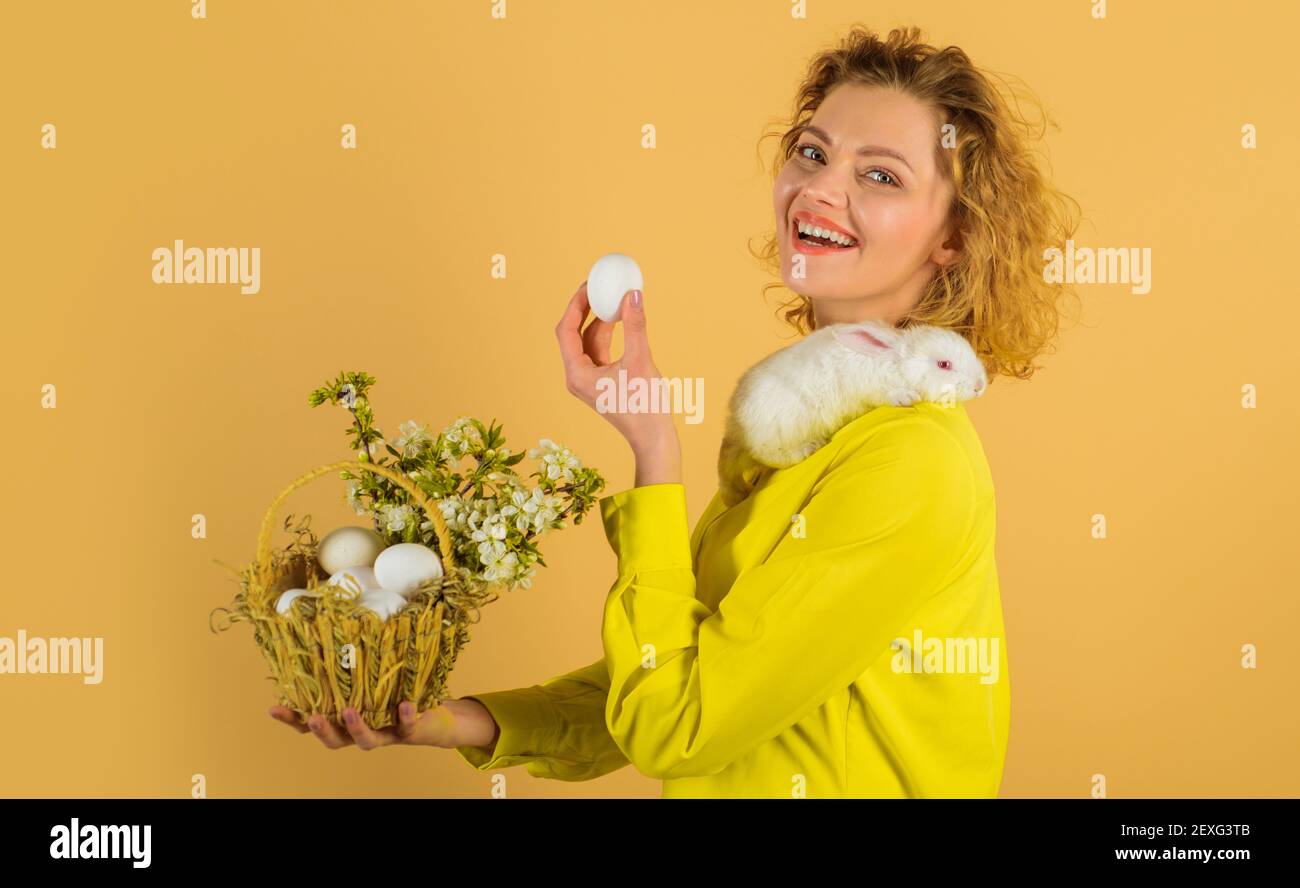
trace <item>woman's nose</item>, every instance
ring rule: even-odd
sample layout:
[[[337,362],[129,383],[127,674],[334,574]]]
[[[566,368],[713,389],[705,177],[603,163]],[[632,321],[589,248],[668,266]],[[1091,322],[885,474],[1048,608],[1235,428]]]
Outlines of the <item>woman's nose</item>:
[[[807,183],[804,189],[804,196],[814,202],[819,202],[834,207],[838,207],[844,204],[845,186],[840,179],[840,173],[828,168],[823,170]]]

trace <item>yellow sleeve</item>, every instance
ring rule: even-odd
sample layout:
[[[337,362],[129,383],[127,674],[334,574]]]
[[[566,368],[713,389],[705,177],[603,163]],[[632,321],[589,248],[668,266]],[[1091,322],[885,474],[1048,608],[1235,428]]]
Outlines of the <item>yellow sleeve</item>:
[[[635,487],[599,501],[607,538],[618,556],[619,576],[606,598],[602,634],[610,680],[606,716],[610,734],[632,764],[645,775],[661,779],[711,775],[800,720],[860,676],[901,632],[910,614],[941,589],[960,564],[962,547],[975,518],[975,483],[970,463],[958,440],[928,417],[907,413],[836,456],[802,508],[804,538],[788,532],[763,562],[741,573],[714,612],[696,598],[683,485],[671,482]]]
[[[487,707],[499,727],[498,740],[493,750],[476,747],[458,747],[457,752],[478,770],[484,771],[523,764],[527,772],[535,777],[574,781],[593,779],[629,764],[609,734],[603,717],[609,683],[604,658],[597,662],[531,687],[469,695]]]

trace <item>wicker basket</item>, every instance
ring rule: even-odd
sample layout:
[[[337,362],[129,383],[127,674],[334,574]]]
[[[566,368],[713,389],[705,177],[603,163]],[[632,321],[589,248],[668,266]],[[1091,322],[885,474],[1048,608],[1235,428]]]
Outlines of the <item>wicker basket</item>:
[[[261,524],[255,562],[239,573],[242,588],[231,607],[215,609],[226,613],[225,624],[210,627],[220,632],[236,622],[252,622],[255,640],[270,664],[281,702],[303,717],[317,712],[342,725],[342,710],[353,706],[371,728],[382,728],[397,723],[397,706],[404,700],[414,701],[418,713],[434,708],[447,699],[446,682],[457,657],[469,639],[468,625],[478,622],[480,607],[498,598],[499,586],[483,581],[457,565],[449,531],[439,509],[405,476],[385,466],[346,460],[317,468],[292,481],[272,502]],[[400,612],[385,620],[357,604],[355,590],[324,584],[328,578],[316,561],[316,540],[309,530],[299,530],[309,538],[273,552],[270,540],[277,510],[290,493],[313,479],[345,469],[382,475],[404,489],[434,525],[444,575],[418,586]],[[294,587],[307,589],[309,594],[294,599],[287,614],[278,614],[275,605],[282,591]]]

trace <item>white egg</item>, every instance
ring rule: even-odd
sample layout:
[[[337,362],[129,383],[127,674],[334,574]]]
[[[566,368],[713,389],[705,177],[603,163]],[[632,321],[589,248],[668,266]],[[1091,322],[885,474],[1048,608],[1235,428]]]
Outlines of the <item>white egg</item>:
[[[363,565],[343,569],[332,575],[327,582],[328,585],[339,586],[350,591],[358,591],[363,595],[368,592],[377,589],[381,586],[376,577],[374,568]]]
[[[318,547],[318,560],[325,573],[331,575],[348,567],[373,565],[377,557],[386,545],[382,537],[372,529],[358,526],[346,526],[335,529],[322,538]]]
[[[408,603],[403,596],[392,590],[380,587],[367,591],[358,602],[361,606],[375,612],[380,619],[385,620],[396,613]]]
[[[374,572],[380,586],[407,597],[420,584],[443,575],[443,569],[437,553],[428,547],[417,543],[400,543],[389,547],[382,551],[374,564]]]
[[[297,598],[308,594],[307,589],[297,588],[293,588],[285,591],[279,597],[276,604],[276,612],[282,615],[287,614],[293,601]]]
[[[610,253],[599,258],[592,267],[587,280],[588,302],[596,316],[606,321],[612,321],[617,318],[620,304],[627,292],[633,289],[643,289],[643,278],[640,268],[631,257],[618,253]]]

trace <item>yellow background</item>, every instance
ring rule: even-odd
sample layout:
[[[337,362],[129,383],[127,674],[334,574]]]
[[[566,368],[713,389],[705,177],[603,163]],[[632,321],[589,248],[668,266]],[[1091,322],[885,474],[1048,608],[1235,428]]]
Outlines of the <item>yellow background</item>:
[[[606,473],[609,494],[632,484],[632,459],[613,429],[565,391],[552,328],[597,255],[626,251],[642,264],[654,356],[665,375],[705,379],[705,422],[680,426],[692,523],[715,491],[715,458],[727,399],[740,372],[788,340],[745,243],[771,228],[770,182],[754,151],[764,124],[785,116],[807,59],[853,24],[921,24],[932,42],[960,44],[979,65],[1023,78],[1061,125],[1047,138],[1056,182],[1084,206],[1078,245],[1152,248],[1152,290],[1142,296],[1123,284],[1081,287],[1086,312],[1031,383],[1001,379],[971,409],[999,491],[998,552],[1014,700],[1003,796],[1086,796],[1099,772],[1112,796],[1297,795],[1297,412],[1295,220],[1298,192],[1294,13],[1272,3],[1111,2],[1104,22],[1092,19],[1089,2],[810,2],[808,20],[792,19],[786,0],[656,3],[510,0],[505,21],[493,20],[488,2],[208,2],[207,20],[193,20],[187,0],[127,3],[8,3],[0,37],[3,290],[4,550],[0,635],[104,636],[104,683],[90,687],[73,675],[0,676],[0,795],[188,796],[192,774],[205,774],[209,796],[487,796],[491,781],[447,749],[328,750],[267,717],[274,693],[247,625],[213,636],[206,619],[236,588],[214,559],[245,563],[269,500],[303,470],[345,457],[346,413],[306,405],[307,392],[345,368],[373,373],[378,426],[390,435],[409,417],[438,428],[463,413],[502,420],[513,449],[553,436]],[[532,684],[599,658],[601,608],[616,566],[593,511],[590,522],[549,537],[538,583],[491,605],[452,677],[454,695]],[[260,246],[263,289],[152,284],[152,250],[181,238],[190,246]],[[628,768],[593,783],[564,784],[505,770],[510,796],[658,795],[660,785]],[[349,522],[340,483],[321,479],[289,500],[321,529]],[[1241,645],[1258,645],[1259,669],[1240,668]],[[358,126],[358,150],[340,149],[342,124]],[[491,254],[508,256],[508,279],[489,277]],[[207,515],[208,539],[191,539],[192,514]],[[1258,126],[1259,149],[1240,147],[1244,123]],[[1241,409],[1241,386],[1258,387],[1259,408]],[[39,147],[45,122],[57,125],[57,150]],[[57,385],[58,409],[40,409],[44,384]],[[1095,513],[1108,517],[1108,540],[1090,538]],[[657,149],[640,147],[642,124],[657,127]]]

